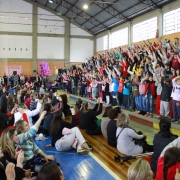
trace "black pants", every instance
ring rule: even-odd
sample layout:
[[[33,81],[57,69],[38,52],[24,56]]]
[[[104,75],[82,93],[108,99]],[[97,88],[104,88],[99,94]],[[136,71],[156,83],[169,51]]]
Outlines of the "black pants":
[[[140,139],[143,143],[143,147],[142,145],[143,149],[143,153],[148,152],[153,152],[154,151],[153,147],[155,146],[147,144],[146,139],[147,138],[142,138],[144,139]],[[137,134],[141,135],[144,134],[140,131],[138,131]]]
[[[102,135],[101,128],[102,127],[96,127],[95,129],[91,130],[86,130],[86,133],[90,135]]]
[[[121,106],[123,105],[123,93],[118,92],[118,98],[120,107]]]

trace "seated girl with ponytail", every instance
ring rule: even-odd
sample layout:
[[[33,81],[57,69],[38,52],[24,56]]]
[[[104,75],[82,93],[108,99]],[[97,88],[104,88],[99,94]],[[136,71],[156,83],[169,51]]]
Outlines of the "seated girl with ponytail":
[[[51,123],[50,134],[52,139],[52,143],[47,145],[48,146],[55,146],[58,151],[67,151],[73,149],[77,149],[77,153],[80,154],[88,154],[91,149],[89,147],[79,129],[76,126],[75,111],[72,107],[71,112],[72,116],[72,120],[71,123],[64,121],[65,119],[64,113],[61,111],[58,112],[54,118]]]
[[[164,156],[163,156],[158,159],[157,168],[156,176],[155,180],[172,180],[176,179],[175,177],[177,170],[180,170],[180,161],[179,163],[180,157],[180,149],[176,147],[171,147],[165,151]]]
[[[86,133],[90,135],[100,135],[102,134],[100,125],[99,128],[96,123],[97,119],[96,115],[97,116],[100,115],[102,112],[102,99],[100,98],[98,98],[95,106],[92,110],[92,106],[87,102],[85,103],[82,103],[82,107],[80,111],[80,116],[79,125],[81,129],[86,129]]]
[[[117,127],[116,124],[118,118],[121,113],[121,109],[118,107],[114,107],[114,109],[112,109],[108,112],[108,116],[110,119],[110,120],[107,126],[107,132],[108,144],[114,147],[118,146],[117,145],[116,132]]]

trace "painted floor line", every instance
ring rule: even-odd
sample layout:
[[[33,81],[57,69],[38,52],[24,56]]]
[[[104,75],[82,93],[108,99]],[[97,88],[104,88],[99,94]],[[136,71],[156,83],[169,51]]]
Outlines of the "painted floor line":
[[[114,179],[115,177],[115,180],[123,180],[120,178],[110,169],[101,161],[91,152],[88,154],[92,156],[91,157],[103,167]]]

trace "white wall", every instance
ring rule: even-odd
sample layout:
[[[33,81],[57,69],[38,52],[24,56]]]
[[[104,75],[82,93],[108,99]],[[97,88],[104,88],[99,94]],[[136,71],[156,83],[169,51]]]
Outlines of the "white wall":
[[[37,51],[38,53],[37,55],[38,59],[63,59],[64,57],[64,38],[54,37],[38,37]]]
[[[38,33],[42,33],[57,34],[64,34],[64,20],[58,16],[55,15],[47,11],[40,8],[38,8]]]
[[[86,58],[92,56],[93,54],[93,40],[86,39],[82,39],[72,38],[70,40],[70,62],[85,62]]]
[[[31,32],[32,30],[32,5],[23,1],[24,0],[1,0],[0,5],[0,31],[15,32]]]
[[[100,51],[105,50],[104,45],[104,37],[104,36],[97,39],[96,40],[96,52]]]
[[[82,29],[75,25],[71,23],[70,26],[70,35],[74,35],[87,36],[93,36],[91,34]]]
[[[22,36],[4,35],[0,35],[0,58],[32,58],[32,37],[30,36]]]

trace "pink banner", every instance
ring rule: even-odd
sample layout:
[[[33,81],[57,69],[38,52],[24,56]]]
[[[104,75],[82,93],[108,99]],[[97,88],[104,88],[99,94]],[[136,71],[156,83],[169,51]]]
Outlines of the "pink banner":
[[[22,74],[22,66],[19,66],[15,65],[17,66],[6,66],[6,70],[5,70],[7,75],[13,74],[13,71],[17,71],[18,76],[19,75]]]

